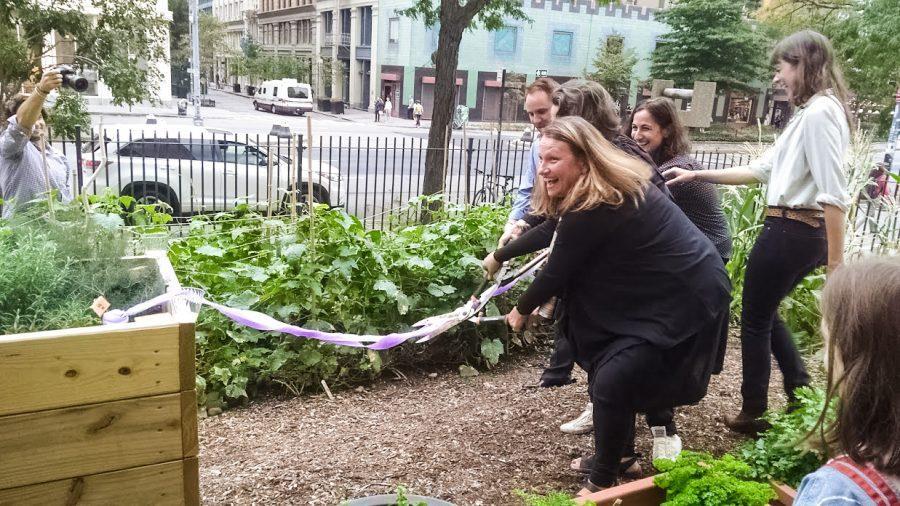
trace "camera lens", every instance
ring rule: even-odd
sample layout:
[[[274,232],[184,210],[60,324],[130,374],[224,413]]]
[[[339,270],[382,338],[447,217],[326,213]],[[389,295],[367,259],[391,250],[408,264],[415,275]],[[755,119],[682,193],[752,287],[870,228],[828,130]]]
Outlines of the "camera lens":
[[[63,78],[63,85],[72,89],[78,92],[82,92],[86,91],[88,87],[88,83],[87,79],[82,76],[75,74],[65,75],[64,73]]]

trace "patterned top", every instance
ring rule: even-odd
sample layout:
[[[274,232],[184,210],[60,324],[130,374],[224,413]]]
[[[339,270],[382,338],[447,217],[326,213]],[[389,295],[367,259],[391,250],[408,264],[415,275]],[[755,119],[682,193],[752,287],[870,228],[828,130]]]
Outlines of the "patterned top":
[[[9,117],[7,128],[0,135],[0,196],[3,200],[2,218],[7,219],[13,215],[16,206],[22,207],[25,203],[47,194],[47,183],[44,178],[42,157],[40,151],[30,140],[30,133],[19,126],[16,117]],[[58,191],[63,202],[68,202],[72,200],[68,179],[68,171],[65,157],[55,151],[48,145],[46,150],[47,170],[51,187]]]
[[[732,246],[731,236],[721,204],[719,195],[716,186],[711,183],[700,181],[694,181],[670,188],[674,201],[690,220],[714,245],[722,258],[727,260],[731,256]],[[695,159],[686,155],[679,155],[662,163],[659,168],[661,173],[673,167],[678,167],[689,170],[704,170],[703,165]]]

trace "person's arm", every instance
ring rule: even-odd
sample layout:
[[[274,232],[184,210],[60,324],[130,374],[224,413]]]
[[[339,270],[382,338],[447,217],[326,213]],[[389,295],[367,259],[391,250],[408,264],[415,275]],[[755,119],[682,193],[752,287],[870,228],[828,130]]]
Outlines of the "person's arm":
[[[823,205],[826,231],[828,256],[827,263],[827,272],[831,272],[843,263],[844,239],[844,233],[846,218],[846,212],[834,205]]]
[[[545,221],[540,225],[527,231],[519,237],[511,241],[504,246],[488,254],[483,260],[482,265],[485,271],[485,279],[491,279],[495,273],[499,270],[502,263],[510,259],[544,249],[550,245],[557,224],[557,220],[551,219]]]
[[[820,98],[808,107],[806,127],[803,133],[803,148],[810,172],[818,190],[816,201],[824,209],[827,241],[828,241],[828,272],[832,271],[842,263],[843,258],[845,222],[850,198],[844,173],[844,155],[849,139],[845,137],[842,126],[846,124],[843,109],[829,98]]]
[[[663,175],[667,180],[667,185],[671,186],[675,186],[695,181],[701,181],[716,184],[734,185],[751,184],[762,182],[758,178],[757,172],[746,166],[739,166],[726,169],[712,170],[703,170],[693,171],[678,167],[674,167],[665,171]]]
[[[17,110],[16,117],[19,127],[30,133],[34,125],[40,117],[44,102],[48,95],[51,91],[60,87],[62,83],[62,77],[56,69],[45,71],[40,82],[35,86],[34,91]]]
[[[507,222],[513,223],[524,218],[529,212],[535,177],[536,167],[536,144],[533,143],[526,161],[519,187],[515,192],[511,211]]]
[[[571,213],[561,218],[556,229],[557,236],[546,265],[538,274],[516,305],[517,312],[522,315],[529,315],[539,306],[554,296],[560,295],[564,286],[573,276],[577,276],[591,261],[596,252],[597,245],[601,242],[609,229],[615,225],[611,220],[620,210],[610,212],[603,209],[595,209],[590,211]]]

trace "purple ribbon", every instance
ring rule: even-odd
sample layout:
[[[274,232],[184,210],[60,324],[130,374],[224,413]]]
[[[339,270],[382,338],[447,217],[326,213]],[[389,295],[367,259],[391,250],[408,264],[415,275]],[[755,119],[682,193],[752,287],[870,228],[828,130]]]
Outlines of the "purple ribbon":
[[[487,289],[476,299],[471,300],[451,313],[430,317],[414,324],[415,330],[384,335],[363,335],[312,330],[282,322],[266,314],[251,310],[233,308],[207,300],[192,289],[170,292],[135,306],[127,310],[111,310],[105,313],[102,318],[103,324],[127,323],[130,317],[141,313],[153,307],[164,304],[178,298],[182,298],[194,304],[203,304],[215,309],[238,324],[261,331],[286,333],[298,337],[308,338],[343,346],[360,347],[376,350],[385,350],[412,339],[419,343],[427,341],[465,320],[475,317],[491,298],[506,292],[520,280],[540,267],[543,261],[532,261],[521,269],[516,275],[509,280],[496,283]]]

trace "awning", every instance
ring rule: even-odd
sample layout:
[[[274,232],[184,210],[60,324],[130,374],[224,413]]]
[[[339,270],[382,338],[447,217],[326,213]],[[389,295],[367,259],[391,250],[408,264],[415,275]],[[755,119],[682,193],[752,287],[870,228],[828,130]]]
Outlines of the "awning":
[[[398,81],[400,80],[398,74],[392,73],[382,73],[380,78],[384,81]]]
[[[433,76],[423,76],[422,79],[422,83],[425,84],[435,84],[436,80],[437,79]],[[461,78],[456,78],[456,85],[460,87],[463,83],[463,79]]]
[[[499,88],[501,87],[501,82],[497,80],[488,80],[484,82],[484,86],[486,87]]]

